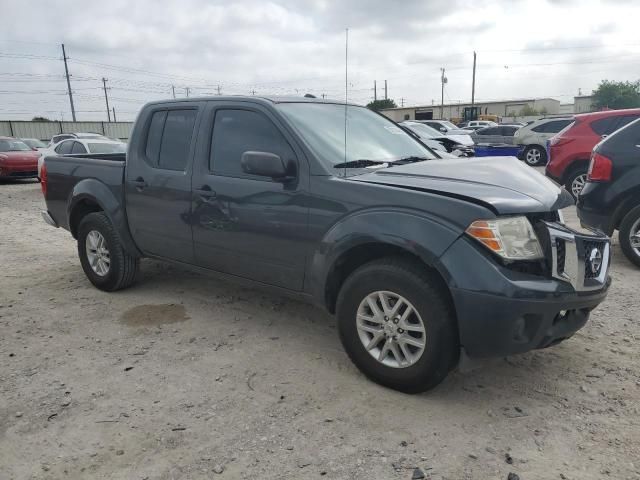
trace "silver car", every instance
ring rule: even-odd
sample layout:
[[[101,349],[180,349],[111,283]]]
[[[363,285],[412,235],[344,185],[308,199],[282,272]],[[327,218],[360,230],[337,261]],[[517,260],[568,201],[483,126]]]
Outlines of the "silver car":
[[[513,145],[514,134],[522,127],[511,125],[499,125],[497,126],[487,127],[475,131],[470,134],[476,144],[504,144]]]
[[[530,166],[544,165],[548,162],[546,147],[546,141],[563,129],[573,121],[572,117],[560,118],[556,117],[537,120],[522,127],[515,133],[513,140],[515,145],[522,145],[526,147],[522,154],[522,159]]]

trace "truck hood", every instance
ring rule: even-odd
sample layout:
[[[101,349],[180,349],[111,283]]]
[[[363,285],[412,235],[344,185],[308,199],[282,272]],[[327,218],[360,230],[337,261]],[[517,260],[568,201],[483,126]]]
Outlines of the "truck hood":
[[[537,171],[521,162],[514,157],[484,157],[482,158],[461,158],[426,161],[380,169],[374,172],[350,177],[349,180],[378,184],[418,191],[430,192],[461,199],[484,205],[498,214],[513,214],[554,211],[572,205],[573,199],[569,193]]]

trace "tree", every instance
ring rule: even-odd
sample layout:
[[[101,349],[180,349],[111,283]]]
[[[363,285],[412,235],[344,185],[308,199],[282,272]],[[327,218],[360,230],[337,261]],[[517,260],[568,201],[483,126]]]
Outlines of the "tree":
[[[539,112],[532,107],[528,105],[525,105],[520,111],[519,116],[534,116],[539,115]]]
[[[371,102],[366,106],[374,111],[378,111],[382,109],[391,108],[397,108],[397,105],[394,100],[390,99],[379,99],[381,100],[376,100]]]
[[[627,81],[623,82],[604,80],[599,84],[597,89],[593,91],[593,105],[594,109],[599,110],[606,108],[613,109],[618,109],[640,107],[640,80],[633,82]]]
[[[43,122],[51,122],[51,120],[45,117],[40,116],[36,116],[32,118],[32,121]]]

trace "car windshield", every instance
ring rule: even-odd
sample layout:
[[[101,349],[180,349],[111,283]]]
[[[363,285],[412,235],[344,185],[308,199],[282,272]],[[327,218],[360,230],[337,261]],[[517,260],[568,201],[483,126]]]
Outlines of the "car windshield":
[[[427,125],[419,123],[403,122],[402,125],[405,126],[417,134],[421,137],[426,138],[430,138],[443,137],[442,133]]]
[[[0,152],[23,151],[29,151],[32,149],[28,145],[23,142],[19,140],[8,140],[2,139],[4,140],[0,140]]]
[[[105,153],[124,153],[126,150],[126,145],[122,143],[88,143],[88,148],[90,153],[98,153],[96,154]]]
[[[441,121],[440,123],[448,130],[454,130],[459,128],[454,125],[454,124],[448,121]]]
[[[43,142],[37,139],[23,139],[22,141],[30,147],[33,148],[46,148],[46,144]]]
[[[384,117],[364,107],[322,103],[284,103],[278,105],[278,109],[295,127],[317,156],[328,166],[361,160],[370,160],[376,162],[387,162],[409,157],[423,157],[427,159],[436,159],[433,153],[392,122]]]

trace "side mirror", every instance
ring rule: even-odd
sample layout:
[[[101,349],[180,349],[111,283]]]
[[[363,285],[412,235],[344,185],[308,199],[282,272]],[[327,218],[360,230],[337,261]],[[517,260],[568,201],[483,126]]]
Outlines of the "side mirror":
[[[281,157],[273,153],[254,151],[247,151],[242,154],[241,161],[242,170],[248,174],[269,177],[276,179],[284,179],[287,175],[287,170],[284,162]]]

